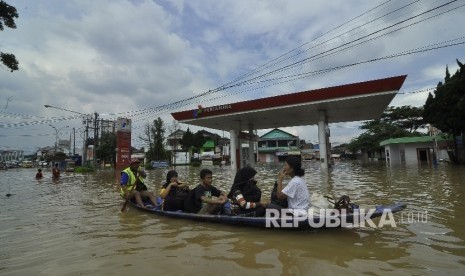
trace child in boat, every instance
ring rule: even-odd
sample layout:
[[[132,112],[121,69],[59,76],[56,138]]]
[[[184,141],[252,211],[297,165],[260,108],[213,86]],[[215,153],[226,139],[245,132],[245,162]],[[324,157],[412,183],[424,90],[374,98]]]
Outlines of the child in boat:
[[[255,177],[256,173],[257,174],[256,170],[249,166],[247,166],[239,170],[235,175],[234,182],[228,195],[228,198],[232,200],[232,208],[235,212],[234,211],[235,215],[246,216],[264,216],[265,212],[265,209],[269,202],[261,201],[261,190],[257,187]]]
[[[223,209],[224,205],[227,201],[226,192],[218,190],[218,189],[212,185],[212,171],[208,169],[202,169],[200,172],[201,183],[194,190],[194,212],[200,214],[217,214]]]
[[[162,188],[160,192],[160,196],[163,200],[162,210],[167,211],[171,211],[184,210],[184,203],[188,195],[189,191],[189,186],[179,181],[178,180],[178,174],[175,170],[171,170],[167,172],[166,182],[162,186]]]

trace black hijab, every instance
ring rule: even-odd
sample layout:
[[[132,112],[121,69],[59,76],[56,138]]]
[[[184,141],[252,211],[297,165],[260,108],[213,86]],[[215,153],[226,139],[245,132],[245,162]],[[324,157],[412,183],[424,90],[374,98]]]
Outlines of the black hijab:
[[[241,169],[236,173],[233,184],[229,193],[227,197],[233,199],[233,195],[235,191],[240,190],[246,200],[249,196],[261,198],[261,192],[256,185],[256,181],[251,179],[257,174],[256,170],[249,166],[248,166]]]

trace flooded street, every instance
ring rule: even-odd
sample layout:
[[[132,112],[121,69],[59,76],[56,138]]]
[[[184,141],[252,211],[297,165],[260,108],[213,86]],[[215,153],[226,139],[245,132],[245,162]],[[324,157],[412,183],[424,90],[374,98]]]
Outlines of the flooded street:
[[[0,275],[151,275],[162,273],[185,275],[317,275],[327,275],[339,273],[346,275],[445,275],[462,275],[465,271],[465,220],[459,215],[465,213],[463,199],[465,195],[465,167],[442,164],[437,167],[386,167],[383,162],[367,165],[354,162],[339,162],[327,173],[321,172],[317,162],[305,162],[307,184],[310,191],[337,196],[348,194],[354,203],[369,205],[407,202],[407,209],[394,215],[397,227],[338,229],[307,232],[247,228],[173,219],[142,212],[130,208],[124,213],[119,212],[123,203],[118,194],[119,188],[112,171],[102,171],[85,175],[65,172],[59,181],[52,181],[50,171],[45,171],[43,180],[34,180],[36,169],[12,169],[0,172]],[[279,167],[275,165],[259,165],[256,179],[265,196],[268,198]],[[213,167],[214,185],[228,191],[234,177],[228,168]],[[149,170],[146,186],[158,193],[167,170]],[[200,167],[177,167],[180,179],[190,182],[192,187],[198,183]]]

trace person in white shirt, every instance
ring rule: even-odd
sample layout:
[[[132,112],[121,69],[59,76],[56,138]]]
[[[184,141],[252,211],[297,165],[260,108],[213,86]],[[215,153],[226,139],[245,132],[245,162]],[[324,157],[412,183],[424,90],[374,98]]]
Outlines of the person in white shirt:
[[[302,164],[300,158],[295,156],[289,156],[285,162],[284,168],[278,173],[277,188],[277,199],[287,199],[288,203],[288,209],[295,215],[306,214],[308,210],[309,206],[309,194],[308,190],[307,185],[304,178],[305,171],[301,166]],[[283,180],[286,175],[292,178],[287,185],[283,188]]]

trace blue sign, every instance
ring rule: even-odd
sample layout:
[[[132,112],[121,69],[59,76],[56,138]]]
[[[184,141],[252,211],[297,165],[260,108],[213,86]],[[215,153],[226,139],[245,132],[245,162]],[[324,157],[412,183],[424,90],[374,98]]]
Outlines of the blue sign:
[[[165,168],[169,166],[168,161],[158,160],[156,161],[151,161],[151,164],[152,168]]]

